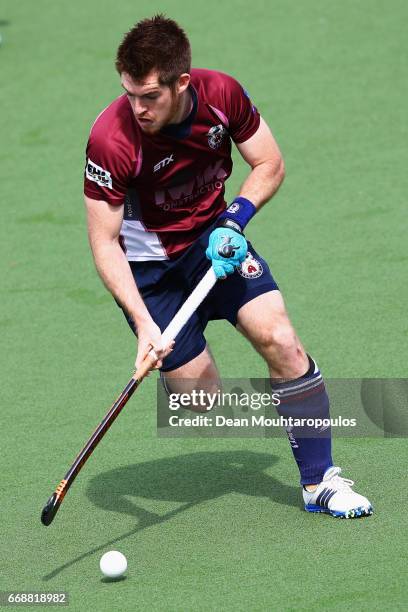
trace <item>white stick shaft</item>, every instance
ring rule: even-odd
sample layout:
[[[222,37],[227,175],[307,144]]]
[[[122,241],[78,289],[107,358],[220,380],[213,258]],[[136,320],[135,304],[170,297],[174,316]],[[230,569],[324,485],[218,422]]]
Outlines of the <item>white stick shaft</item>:
[[[190,295],[164,331],[162,337],[163,347],[166,347],[171,341],[175,339],[178,334],[205,298],[217,281],[212,265]]]

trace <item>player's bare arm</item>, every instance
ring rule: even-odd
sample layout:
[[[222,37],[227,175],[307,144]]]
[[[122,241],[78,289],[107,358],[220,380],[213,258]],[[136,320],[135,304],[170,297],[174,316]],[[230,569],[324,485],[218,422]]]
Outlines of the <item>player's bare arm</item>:
[[[239,195],[219,218],[219,227],[211,234],[206,254],[211,261],[218,278],[225,278],[232,273],[245,260],[247,253],[247,245],[243,232],[246,225],[252,217],[278,190],[284,178],[285,173],[283,160],[278,146],[267,124],[261,117],[259,127],[255,133],[246,141],[236,145],[243,159],[251,166],[251,171],[241,188]],[[222,255],[223,247],[233,251],[233,256],[229,255],[225,259]]]
[[[285,172],[284,164],[280,150],[266,122],[261,117],[260,122],[260,126],[254,135],[246,141],[237,145],[238,150],[245,161],[251,166],[252,170],[240,189],[240,196],[246,198],[253,203],[257,210],[270,199],[277,191],[284,180]]]
[[[101,278],[107,288],[132,318],[138,331],[138,352],[136,362],[136,369],[153,346],[159,359],[156,367],[161,367],[162,360],[169,351],[162,350],[160,330],[151,317],[136,286],[126,257],[119,243],[119,236],[123,218],[123,206],[113,206],[104,201],[98,201],[85,196],[87,215],[88,236],[96,267]]]

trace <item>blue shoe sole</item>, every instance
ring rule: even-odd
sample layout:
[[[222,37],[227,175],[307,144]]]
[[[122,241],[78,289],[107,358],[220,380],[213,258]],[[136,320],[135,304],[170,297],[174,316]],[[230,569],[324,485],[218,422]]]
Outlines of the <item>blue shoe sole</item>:
[[[367,508],[363,507],[358,507],[353,509],[346,512],[334,511],[324,507],[318,505],[312,504],[305,505],[305,509],[307,512],[318,513],[325,513],[337,518],[345,518],[343,519],[357,518],[365,516],[369,516],[373,514],[373,509],[371,506]]]

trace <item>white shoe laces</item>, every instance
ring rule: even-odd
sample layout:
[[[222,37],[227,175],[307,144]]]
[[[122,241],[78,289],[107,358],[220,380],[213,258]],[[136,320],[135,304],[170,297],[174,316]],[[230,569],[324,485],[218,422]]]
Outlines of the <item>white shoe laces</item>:
[[[333,483],[334,487],[338,490],[345,491],[350,491],[352,486],[354,485],[354,481],[350,479],[344,478],[340,476],[341,468],[333,468],[333,477],[329,478],[325,482],[329,483]]]

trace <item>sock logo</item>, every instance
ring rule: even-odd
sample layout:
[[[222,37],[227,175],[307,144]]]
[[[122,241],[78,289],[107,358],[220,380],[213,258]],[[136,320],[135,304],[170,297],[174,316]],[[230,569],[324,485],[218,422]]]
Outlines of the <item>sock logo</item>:
[[[293,427],[290,427],[290,426],[286,428],[286,430],[289,442],[292,448],[295,449],[299,448],[297,441],[293,433],[292,432]]]

